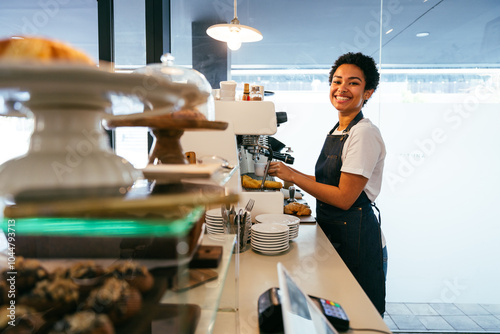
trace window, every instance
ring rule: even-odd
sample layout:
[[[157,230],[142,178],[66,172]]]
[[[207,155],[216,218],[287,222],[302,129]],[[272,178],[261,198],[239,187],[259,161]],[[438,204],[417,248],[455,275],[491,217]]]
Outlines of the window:
[[[238,4],[238,20],[260,30],[265,38],[261,42],[244,44],[241,49],[228,55],[231,66],[231,79],[236,80],[241,92],[244,82],[261,85],[276,95],[266,98],[275,102],[276,110],[288,112],[288,121],[279,127],[276,137],[294,150],[294,167],[311,175],[325,135],[335,124],[337,116],[328,99],[328,73],[334,59],[348,51],[360,51],[373,57],[381,65],[381,84],[364,109],[364,114],[381,128],[388,152],[382,192],[377,201],[382,211],[383,225],[390,252],[387,300],[393,302],[498,303],[497,285],[498,269],[490,264],[500,252],[500,247],[495,240],[500,233],[493,208],[500,183],[493,176],[500,167],[500,159],[496,154],[500,140],[496,126],[500,120],[500,50],[498,46],[500,2],[489,0],[482,0],[473,4],[466,1],[424,1],[414,2],[391,0],[382,2],[350,1],[311,2],[279,0],[260,4],[242,0]],[[177,60],[191,65],[191,23],[207,21],[229,22],[233,16],[232,1],[217,1],[210,4],[195,0],[190,2],[172,1],[173,52]],[[314,205],[314,199],[308,198],[309,204]],[[448,288],[454,284],[455,291]]]

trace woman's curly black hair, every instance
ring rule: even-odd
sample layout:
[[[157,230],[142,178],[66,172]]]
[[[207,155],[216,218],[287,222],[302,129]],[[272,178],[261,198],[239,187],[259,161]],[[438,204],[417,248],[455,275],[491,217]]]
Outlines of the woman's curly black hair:
[[[334,74],[338,67],[344,64],[352,64],[357,66],[363,71],[365,78],[366,83],[365,90],[374,89],[375,91],[379,84],[380,76],[375,62],[373,58],[365,55],[361,53],[354,53],[350,52],[340,56],[335,62],[331,69],[329,76],[329,84],[331,84]]]

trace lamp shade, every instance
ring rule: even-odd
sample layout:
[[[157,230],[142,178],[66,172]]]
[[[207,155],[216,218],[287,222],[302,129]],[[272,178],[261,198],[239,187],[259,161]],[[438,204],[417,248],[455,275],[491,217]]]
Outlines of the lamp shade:
[[[248,26],[242,25],[239,22],[237,14],[237,0],[234,0],[234,17],[232,21],[228,24],[219,24],[213,25],[208,28],[206,32],[209,36],[219,41],[226,42],[228,46],[231,50],[238,50],[243,42],[254,42],[262,40],[263,37],[261,33],[256,29]]]
[[[215,39],[220,41],[227,42],[233,40],[235,35],[239,36],[239,40],[242,42],[256,42],[262,40],[263,36],[257,29],[244,25],[230,23],[232,24],[218,24],[210,26],[207,30],[207,34],[211,37]]]

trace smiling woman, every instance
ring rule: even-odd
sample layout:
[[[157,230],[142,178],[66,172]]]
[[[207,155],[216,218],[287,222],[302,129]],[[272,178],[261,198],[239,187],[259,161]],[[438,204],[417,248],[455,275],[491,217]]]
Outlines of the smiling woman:
[[[348,53],[339,57],[332,67],[330,74],[330,102],[338,112],[338,122],[327,136],[315,167],[315,175],[307,175],[279,162],[271,162],[269,174],[294,184],[316,198],[316,220],[347,266],[381,314],[385,312],[385,275],[383,269],[383,241],[379,222],[371,206],[380,192],[385,155],[385,145],[378,129],[370,120],[364,118],[361,109],[377,88],[379,77],[375,62],[371,57],[358,53]]]

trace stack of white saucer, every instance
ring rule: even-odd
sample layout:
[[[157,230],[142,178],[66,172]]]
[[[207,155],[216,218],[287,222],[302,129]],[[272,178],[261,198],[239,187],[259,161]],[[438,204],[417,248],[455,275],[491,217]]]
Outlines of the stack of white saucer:
[[[289,230],[288,226],[281,224],[272,224],[254,224],[251,229],[252,231],[251,246],[254,251],[268,255],[275,255],[287,251],[289,248]]]
[[[224,220],[222,216],[222,211],[218,208],[214,209],[208,210],[205,213],[205,220],[207,232],[209,234],[225,234],[224,225]],[[246,225],[248,229],[248,240],[250,240],[251,234],[251,229],[249,228],[251,225],[251,213],[248,213],[246,219]],[[234,210],[239,213],[239,208]]]
[[[290,240],[294,239],[298,237],[299,228],[300,224],[300,218],[291,215],[283,214],[262,214],[255,217],[256,223],[267,224],[280,224],[285,225],[289,227],[289,238]]]
[[[205,221],[208,235],[209,234],[223,234],[224,232],[222,213],[220,208],[216,209],[212,209],[205,212]]]

